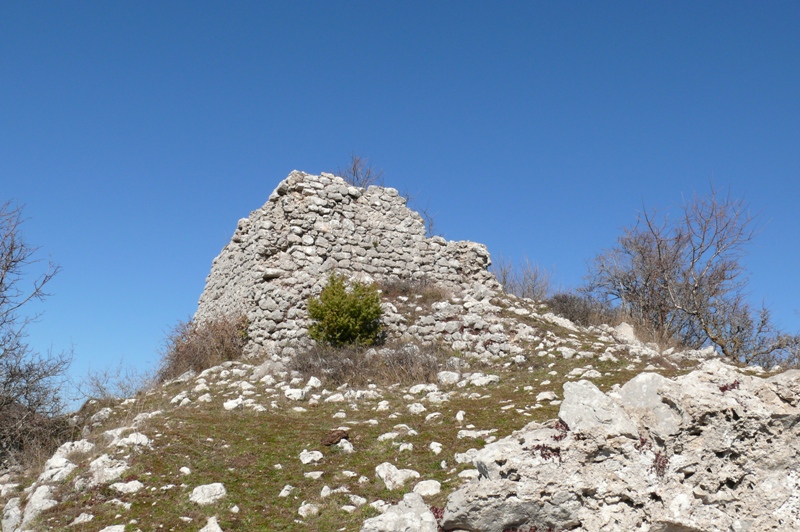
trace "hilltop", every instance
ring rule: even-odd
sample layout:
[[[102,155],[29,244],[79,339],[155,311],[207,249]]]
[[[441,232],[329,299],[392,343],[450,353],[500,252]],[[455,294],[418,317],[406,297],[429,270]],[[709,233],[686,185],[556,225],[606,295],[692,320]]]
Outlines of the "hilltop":
[[[643,531],[792,530],[800,525],[797,476],[800,379],[796,371],[769,375],[760,368],[725,364],[712,350],[682,351],[640,342],[627,325],[582,327],[549,312],[547,304],[506,294],[488,270],[490,255],[483,245],[426,237],[422,220],[393,188],[351,188],[338,177],[294,172],[281,182],[264,206],[239,222],[231,241],[214,261],[194,318],[200,324],[231,313],[246,317],[248,341],[245,358],[187,373],[121,401],[91,401],[73,418],[83,437],[63,445],[39,470],[0,476],[3,532],[26,530],[144,531],[155,530],[366,530],[540,530],[639,530]],[[308,337],[307,299],[320,293],[331,271],[380,287],[387,338],[368,353],[352,382],[338,382],[327,365],[296,362],[313,343]]]

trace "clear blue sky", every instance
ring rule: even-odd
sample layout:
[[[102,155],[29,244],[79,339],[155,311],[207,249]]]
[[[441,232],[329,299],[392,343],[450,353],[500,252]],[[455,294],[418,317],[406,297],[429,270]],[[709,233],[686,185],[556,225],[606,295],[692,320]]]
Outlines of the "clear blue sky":
[[[345,165],[351,153],[363,154],[386,172],[386,184],[412,193],[428,205],[445,237],[483,242],[495,256],[527,257],[555,270],[564,287],[579,284],[594,253],[612,245],[621,227],[631,224],[643,205],[665,207],[679,204],[683,195],[706,190],[710,180],[747,200],[762,217],[763,228],[746,261],[752,273],[752,297],[770,303],[781,326],[800,331],[800,243],[800,2],[287,2],[45,2],[5,1],[0,4],[0,200],[13,199],[25,205],[25,237],[62,266],[41,320],[30,328],[30,342],[37,350],[75,348],[74,376],[124,361],[138,367],[154,366],[166,330],[193,313],[212,260],[231,237],[238,220],[263,204],[277,183],[293,169],[316,173]]]

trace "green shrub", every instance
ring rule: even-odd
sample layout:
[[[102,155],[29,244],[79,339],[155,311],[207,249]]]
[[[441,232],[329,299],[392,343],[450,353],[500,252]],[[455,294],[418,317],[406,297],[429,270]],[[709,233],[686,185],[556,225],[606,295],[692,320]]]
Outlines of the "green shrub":
[[[318,297],[312,297],[308,303],[309,316],[314,322],[309,329],[309,336],[319,343],[338,347],[348,345],[373,345],[378,339],[382,330],[381,317],[382,313],[380,296],[376,287],[358,282],[353,282],[348,290],[343,276],[331,274],[327,284]]]

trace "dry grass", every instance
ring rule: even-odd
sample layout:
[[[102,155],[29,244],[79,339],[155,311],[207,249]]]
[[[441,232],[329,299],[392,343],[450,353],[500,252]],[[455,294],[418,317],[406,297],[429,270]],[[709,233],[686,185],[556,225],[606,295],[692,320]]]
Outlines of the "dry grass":
[[[325,383],[337,386],[346,383],[352,386],[364,386],[371,383],[382,384],[434,382],[438,372],[442,370],[448,353],[436,347],[421,347],[414,344],[399,344],[393,343],[377,348],[367,348],[355,346],[336,348],[328,346],[317,346],[302,352],[295,356],[289,368],[308,377],[315,376]]]
[[[572,292],[562,292],[554,295],[546,301],[549,310],[555,314],[568,319],[577,325],[586,326],[596,326],[604,324],[615,325],[621,321],[621,316],[619,312],[606,304],[583,294]]]
[[[419,305],[426,305],[441,301],[445,301],[453,297],[452,291],[426,278],[418,279],[396,279],[386,280],[379,283],[379,288],[383,297],[392,300],[402,297],[408,298]]]
[[[157,382],[164,382],[173,379],[190,370],[198,372],[226,361],[241,359],[248,339],[247,332],[248,324],[245,316],[221,316],[214,320],[198,323],[193,321],[179,322],[168,336],[161,364],[156,376]]]

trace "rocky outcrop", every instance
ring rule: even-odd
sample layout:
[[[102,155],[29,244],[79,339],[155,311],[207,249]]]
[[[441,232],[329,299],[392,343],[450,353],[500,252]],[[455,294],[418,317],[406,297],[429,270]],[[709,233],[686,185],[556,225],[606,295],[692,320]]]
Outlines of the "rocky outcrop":
[[[478,293],[481,299],[488,293],[500,292],[500,286],[487,269],[491,262],[485,246],[471,242],[449,242],[440,237],[426,238],[424,224],[420,215],[407,208],[405,199],[394,189],[374,186],[364,189],[348,186],[344,180],[331,174],[313,175],[295,171],[279,184],[265,205],[240,221],[231,241],[214,261],[195,316],[200,322],[222,314],[246,314],[250,324],[251,352],[292,354],[297,343],[306,341],[308,323],[306,305],[308,298],[322,290],[330,271],[361,280],[415,280],[440,286],[457,292]]]
[[[645,372],[610,394],[603,394],[591,382],[581,381],[565,386],[558,421],[547,424],[532,423],[520,431],[485,447],[473,460],[480,476],[449,496],[442,523],[445,530],[500,532],[516,527],[555,530],[674,532],[800,530],[800,371],[790,371],[765,379],[744,374],[718,360],[709,360],[698,370],[673,380]]]

